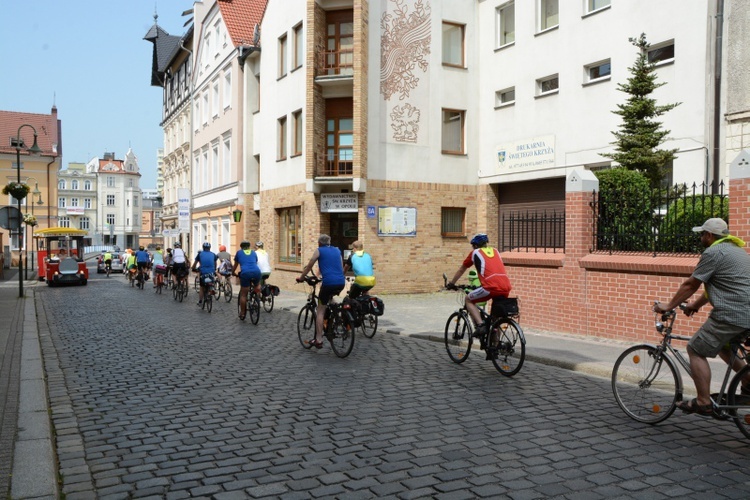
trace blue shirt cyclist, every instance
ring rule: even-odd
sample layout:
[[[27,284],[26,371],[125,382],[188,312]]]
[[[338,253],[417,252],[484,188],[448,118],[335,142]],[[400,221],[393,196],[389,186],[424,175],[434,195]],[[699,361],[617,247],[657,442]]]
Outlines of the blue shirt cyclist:
[[[236,253],[232,270],[232,274],[236,275],[237,268],[240,267],[240,271],[239,275],[241,288],[239,296],[239,318],[244,321],[246,314],[248,292],[251,286],[256,286],[260,283],[261,277],[261,272],[258,266],[258,256],[250,247],[250,241],[243,241],[240,245],[240,250]]]
[[[207,276],[212,278],[216,270],[216,261],[218,260],[218,256],[214,253],[210,251],[211,246],[209,242],[204,242],[202,246],[203,250],[198,252],[194,261],[192,268],[193,272],[200,270],[200,297],[198,305],[202,305],[204,296],[204,288]]]

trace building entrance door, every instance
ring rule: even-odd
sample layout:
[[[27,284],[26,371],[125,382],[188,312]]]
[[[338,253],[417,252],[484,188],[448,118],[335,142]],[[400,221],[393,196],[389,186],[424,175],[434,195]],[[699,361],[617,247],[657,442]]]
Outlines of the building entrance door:
[[[331,239],[331,245],[339,248],[342,253],[348,255],[348,251],[351,244],[358,239],[358,213],[330,213]]]

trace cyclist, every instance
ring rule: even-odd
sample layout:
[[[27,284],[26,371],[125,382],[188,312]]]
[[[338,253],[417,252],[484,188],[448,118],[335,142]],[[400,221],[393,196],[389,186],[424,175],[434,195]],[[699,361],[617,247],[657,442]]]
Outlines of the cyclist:
[[[126,259],[126,268],[128,272],[126,274],[126,278],[131,278],[132,274],[136,268],[136,257],[132,250],[128,249],[128,255]]]
[[[165,275],[165,279],[169,279],[170,276],[172,271],[172,251],[171,247],[166,249],[166,253],[164,256],[164,263],[166,270]]]
[[[155,288],[163,283],[163,277],[166,271],[164,256],[161,250],[161,246],[157,245],[156,249],[152,256],[151,261],[153,271],[154,283],[154,288]]]
[[[104,255],[102,255],[102,259],[104,262],[104,268],[108,271],[112,271],[112,254],[113,253],[108,250],[104,252]]]
[[[261,278],[261,272],[258,266],[258,262],[257,253],[250,249],[250,241],[242,241],[240,249],[235,256],[232,274],[239,277],[241,289],[239,297],[240,305],[240,319],[244,320],[246,315],[247,301],[247,296],[251,286],[257,286]],[[240,267],[240,274],[236,273],[237,267]]]
[[[355,280],[349,291],[349,297],[353,299],[368,291],[375,285],[376,281],[373,272],[373,264],[371,256],[364,251],[362,242],[358,240],[351,244],[352,253],[349,256],[344,265],[344,273],[351,269],[355,276]]]
[[[489,246],[487,234],[479,233],[474,236],[470,242],[473,249],[467,256],[453,278],[448,284],[448,288],[455,288],[455,283],[460,279],[464,272],[473,265],[476,269],[481,286],[473,290],[467,295],[465,305],[476,327],[476,331],[479,335],[487,333],[489,325],[482,321],[480,312],[477,303],[485,302],[489,299],[496,297],[507,297],[511,289],[511,284],[506,272],[504,264],[497,249]],[[487,350],[487,359],[493,359],[498,354],[493,350]],[[497,338],[491,339],[492,347],[496,346]]]
[[[186,284],[186,281],[188,272],[189,262],[186,255],[179,242],[175,242],[172,254],[172,271],[177,280]]]
[[[142,273],[144,280],[148,280],[148,270],[150,262],[150,256],[142,244],[135,253],[135,257],[139,274]]]
[[[216,271],[216,264],[218,257],[216,254],[210,251],[211,246],[209,242],[204,242],[202,246],[202,250],[198,252],[194,261],[192,268],[193,272],[198,272],[199,267],[200,277],[199,281],[200,287],[198,305],[202,305],[204,297],[205,280],[207,276],[212,276]]]
[[[710,218],[702,226],[694,227],[692,231],[701,233],[700,240],[704,250],[692,275],[682,283],[670,301],[665,303],[659,302],[653,308],[655,312],[663,312],[671,310],[690,298],[703,284],[705,293],[687,304],[684,314],[691,316],[707,303],[713,306],[708,318],[688,343],[687,351],[689,356],[692,376],[696,387],[697,397],[689,401],[683,401],[677,406],[686,413],[712,415],[712,403],[710,397],[711,370],[706,357],[714,357],[718,354],[728,364],[732,358],[727,346],[730,341],[743,341],[750,333],[750,256],[743,248],[747,244],[739,238],[730,235],[726,222],[719,218]],[[750,394],[750,380],[743,380],[741,394]],[[732,367],[736,372],[745,365],[741,360],[736,360]]]
[[[258,257],[258,266],[260,270],[261,274],[261,286],[265,285],[266,280],[270,277],[271,271],[270,259],[268,254],[264,247],[264,243],[261,241],[257,241],[255,244],[255,251]]]
[[[231,255],[226,249],[226,245],[220,245],[219,249],[219,253],[217,254],[218,260],[218,273],[225,277],[231,276],[232,272]]]
[[[320,349],[324,345],[322,341],[325,311],[328,303],[334,296],[338,296],[345,286],[345,279],[340,249],[330,246],[331,238],[325,234],[320,234],[318,241],[318,246],[307,265],[303,269],[301,275],[295,281],[302,282],[307,273],[311,271],[317,261],[322,280],[319,296],[319,302],[316,311],[316,332],[315,339],[310,345]]]

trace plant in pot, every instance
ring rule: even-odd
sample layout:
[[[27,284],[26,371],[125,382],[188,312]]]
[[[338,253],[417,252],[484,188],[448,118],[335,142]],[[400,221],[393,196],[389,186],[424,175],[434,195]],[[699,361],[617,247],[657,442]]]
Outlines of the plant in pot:
[[[27,184],[15,182],[10,182],[4,187],[2,192],[6,195],[10,194],[12,196],[17,200],[21,200],[25,198],[28,194],[30,192],[30,188]]]

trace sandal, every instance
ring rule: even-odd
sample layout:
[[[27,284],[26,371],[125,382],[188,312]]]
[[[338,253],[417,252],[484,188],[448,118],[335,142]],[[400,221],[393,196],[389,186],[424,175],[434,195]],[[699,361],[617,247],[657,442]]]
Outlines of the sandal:
[[[713,404],[701,405],[697,403],[697,398],[693,398],[692,400],[688,401],[682,401],[677,404],[677,408],[681,409],[685,413],[692,414],[696,414],[706,416],[711,416],[713,413]]]
[[[312,347],[316,347],[317,349],[321,349],[323,346],[323,341],[317,341],[314,339],[308,341],[308,345],[309,345]]]
[[[239,314],[239,319],[243,321],[245,320],[246,316],[246,314],[241,314],[240,316]]]

